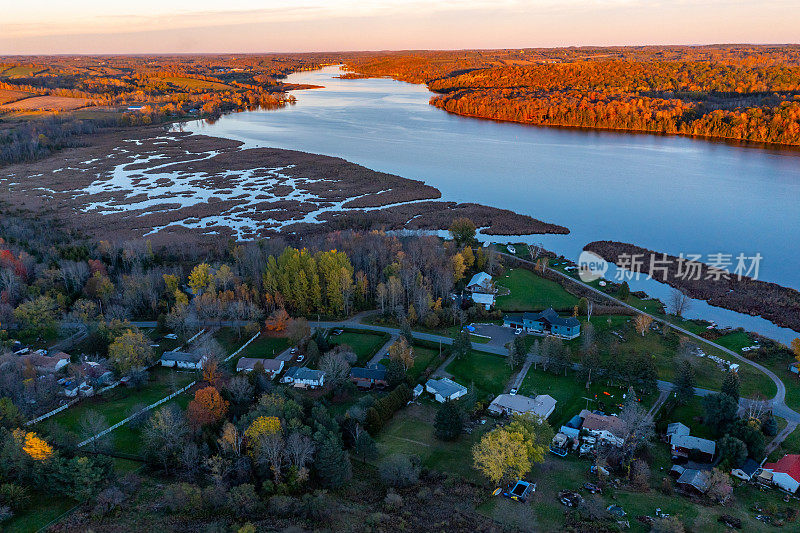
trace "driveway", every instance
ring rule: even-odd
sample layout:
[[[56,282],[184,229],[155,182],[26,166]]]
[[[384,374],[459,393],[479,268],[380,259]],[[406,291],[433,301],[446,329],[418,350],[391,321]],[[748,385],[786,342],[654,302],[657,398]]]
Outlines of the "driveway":
[[[490,345],[497,348],[505,348],[508,343],[512,341],[516,336],[513,329],[506,327],[493,324],[485,324],[475,323],[470,325],[476,329],[471,334],[490,338],[489,343],[481,343],[473,342],[473,345],[480,344]]]

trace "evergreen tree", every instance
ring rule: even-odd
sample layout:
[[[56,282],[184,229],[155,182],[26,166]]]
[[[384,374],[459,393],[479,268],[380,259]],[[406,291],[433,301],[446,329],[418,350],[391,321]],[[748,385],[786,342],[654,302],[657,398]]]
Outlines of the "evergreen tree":
[[[472,350],[472,346],[469,332],[465,330],[461,330],[457,335],[454,340],[452,347],[453,352],[456,356],[456,358],[460,358],[464,356]]]
[[[451,402],[445,402],[439,409],[436,415],[434,425],[435,431],[435,435],[439,440],[450,441],[457,439],[463,430],[463,419],[461,411],[455,403]]]
[[[738,402],[740,398],[740,385],[738,373],[730,371],[726,373],[721,389],[721,392],[726,394],[733,398],[735,402]]]
[[[690,361],[686,360],[682,360],[678,365],[676,372],[676,376],[673,390],[676,394],[676,398],[679,403],[684,405],[689,402],[694,395],[695,379],[695,371]]]
[[[341,441],[334,435],[330,434],[319,444],[314,465],[322,483],[326,487],[335,489],[341,487],[349,481],[352,477],[352,465],[348,454],[343,448]]]
[[[365,417],[365,428],[371,435],[375,435],[381,430],[382,426],[382,419],[376,407],[373,406],[367,409]]]
[[[618,298],[623,301],[627,301],[630,296],[630,289],[627,281],[624,281],[619,288],[618,294]]]

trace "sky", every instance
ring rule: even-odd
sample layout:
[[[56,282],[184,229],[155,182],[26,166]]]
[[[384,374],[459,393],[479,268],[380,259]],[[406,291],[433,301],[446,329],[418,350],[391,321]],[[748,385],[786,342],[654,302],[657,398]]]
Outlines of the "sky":
[[[130,3],[117,0],[41,0],[35,1],[1,0],[0,5],[0,54],[191,53],[232,52],[236,53],[413,49],[507,48],[600,45],[750,43],[800,43],[800,0],[265,0],[138,0]]]

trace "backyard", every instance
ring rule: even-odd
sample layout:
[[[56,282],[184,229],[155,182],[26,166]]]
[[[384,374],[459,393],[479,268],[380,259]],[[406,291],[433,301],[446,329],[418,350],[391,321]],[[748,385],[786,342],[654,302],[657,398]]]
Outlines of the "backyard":
[[[371,332],[364,330],[345,329],[339,336],[329,335],[329,341],[332,346],[341,345],[345,345],[350,346],[358,358],[357,362],[354,366],[364,366],[391,337],[388,333]]]
[[[495,284],[509,289],[510,294],[497,296],[496,305],[498,309],[505,312],[528,311],[537,311],[552,307],[557,310],[571,310],[578,302],[578,298],[566,291],[559,283],[543,278],[531,271],[524,269],[510,269],[504,276],[495,279]]]
[[[243,357],[258,358],[273,358],[285,350],[289,347],[289,338],[270,335],[262,332],[257,338],[227,363],[230,369],[235,370],[238,360]],[[226,356],[232,354],[250,339],[252,335],[245,335],[239,336],[238,332],[232,328],[222,328],[214,334],[215,339],[221,344],[225,352]]]
[[[489,396],[493,397],[503,392],[512,374],[512,370],[507,363],[505,358],[495,355],[477,352],[473,350],[462,357],[454,359],[446,368],[446,372],[452,374],[454,380],[466,386],[474,385],[479,399],[482,400]]]

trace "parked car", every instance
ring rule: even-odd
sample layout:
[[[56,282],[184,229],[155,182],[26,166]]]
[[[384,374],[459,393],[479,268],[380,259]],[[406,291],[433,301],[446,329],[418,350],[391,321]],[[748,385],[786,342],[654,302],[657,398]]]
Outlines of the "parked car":
[[[302,354],[297,357],[297,362],[302,362],[304,359],[304,354],[303,356]]]
[[[568,507],[575,507],[579,505],[584,501],[583,497],[579,494],[573,491],[565,490],[561,490],[558,494],[559,501],[564,505]]]
[[[298,348],[294,347],[290,349],[290,354],[292,355],[296,355],[298,352]]]
[[[509,392],[509,395],[516,395],[518,391],[516,388],[512,388]]]
[[[342,329],[334,329],[333,331],[332,329],[331,335],[336,336],[340,335],[344,332],[343,331]]]
[[[602,493],[602,489],[597,485],[593,483],[589,482],[588,482],[583,485],[583,486],[585,490],[586,490],[591,494]]]

